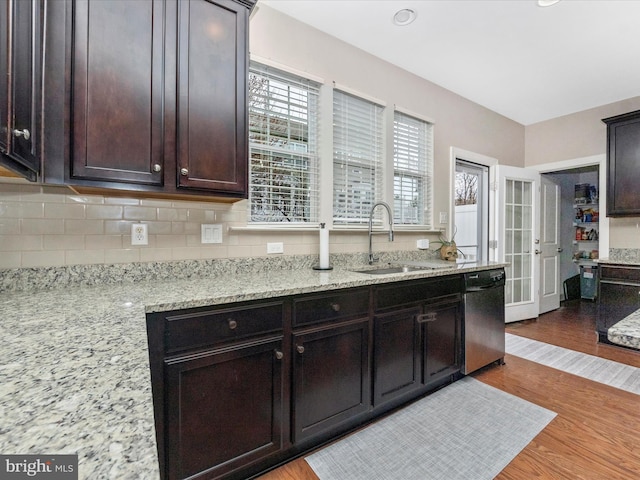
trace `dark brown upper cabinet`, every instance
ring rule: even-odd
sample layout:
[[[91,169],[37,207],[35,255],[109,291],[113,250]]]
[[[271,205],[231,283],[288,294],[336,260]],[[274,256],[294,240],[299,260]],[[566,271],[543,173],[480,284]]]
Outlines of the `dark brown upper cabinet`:
[[[42,78],[42,22],[43,4],[42,0],[0,0],[0,164],[30,180],[35,181],[40,171],[40,141]]]
[[[607,216],[613,217],[634,216],[640,216],[640,197],[637,193],[637,189],[640,184],[640,111],[635,111],[602,120],[607,126]]]
[[[45,182],[64,183],[79,187],[136,191],[152,194],[194,194],[237,199],[247,197],[248,150],[246,116],[247,92],[248,20],[253,1],[215,0],[121,0],[115,3],[96,0],[69,0],[51,4],[48,26],[55,31],[50,41],[53,51],[46,67],[52,73],[46,84],[50,95],[45,106],[45,118],[51,123],[65,126],[48,134],[46,143]]]

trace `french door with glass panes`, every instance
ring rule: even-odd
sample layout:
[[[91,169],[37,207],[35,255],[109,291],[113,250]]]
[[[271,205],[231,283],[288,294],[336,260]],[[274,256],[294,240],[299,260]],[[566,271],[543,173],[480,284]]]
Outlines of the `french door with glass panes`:
[[[496,229],[497,233],[497,260],[507,263],[506,272],[505,301],[505,322],[510,322],[537,317],[539,309],[539,262],[537,256],[539,252],[539,196],[540,174],[533,170],[500,165],[497,169]]]

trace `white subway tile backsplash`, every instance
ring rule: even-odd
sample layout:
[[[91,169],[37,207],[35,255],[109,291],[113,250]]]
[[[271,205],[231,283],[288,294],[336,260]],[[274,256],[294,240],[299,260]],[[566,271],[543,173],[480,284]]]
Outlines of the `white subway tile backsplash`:
[[[86,219],[64,219],[64,232],[68,234],[104,234],[104,220]]]
[[[85,218],[85,210],[86,206],[83,204],[75,204],[53,203],[44,203],[44,214],[45,218],[59,219],[63,219],[67,218],[72,219],[78,219]]]
[[[61,266],[65,265],[65,255],[64,251],[35,251],[31,252],[23,252],[22,257],[22,267],[33,267],[56,266]]]
[[[266,257],[266,242],[284,242],[284,255],[317,254],[318,238],[317,232],[284,233],[261,231],[229,231],[230,226],[243,227],[247,225],[247,202],[226,203],[174,200],[138,199],[125,197],[75,194],[65,187],[55,187],[0,182],[0,269],[38,266],[39,267],[84,264],[100,264],[218,258]],[[355,233],[331,233],[330,253],[356,253],[366,251],[367,235],[364,231]],[[201,244],[201,227],[203,223],[223,224],[223,244]],[[382,236],[375,238],[375,251],[397,250],[401,246],[409,251],[415,247],[414,236],[408,236],[405,243],[400,235],[393,244],[388,244]],[[131,225],[138,222],[147,223],[149,228],[149,245],[131,247]]]
[[[86,218],[91,219],[123,219],[123,206],[115,205],[86,205]]]
[[[60,234],[64,233],[64,223],[59,220],[53,219],[35,219],[25,218],[20,221],[20,232],[23,234]]]
[[[43,235],[3,235],[0,239],[0,251],[26,252],[39,251],[43,249]]]
[[[67,250],[65,253],[65,265],[80,265],[97,264],[101,264],[105,263],[105,251],[101,249],[97,250]]]
[[[157,220],[157,209],[152,207],[132,206],[124,206],[124,219],[129,220]]]
[[[85,244],[85,235],[61,235],[45,234],[43,237],[43,250],[82,250],[89,247]]]
[[[120,263],[127,263],[136,262],[140,261],[139,249],[120,249],[116,250],[105,250],[105,264]]]
[[[0,235],[16,235],[20,233],[20,220],[16,218],[4,218],[0,217]]]
[[[21,261],[22,257],[22,252],[0,252],[0,269],[9,269],[20,268],[22,265]]]

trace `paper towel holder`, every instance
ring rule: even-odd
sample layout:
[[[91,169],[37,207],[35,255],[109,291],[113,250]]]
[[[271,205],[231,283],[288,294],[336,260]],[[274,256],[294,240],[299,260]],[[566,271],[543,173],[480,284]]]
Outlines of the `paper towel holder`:
[[[325,223],[320,223],[320,227],[319,232],[320,235],[319,240],[320,253],[319,257],[319,264],[313,267],[314,270],[321,270],[325,271],[334,269],[329,263],[329,234],[328,229],[325,229]]]

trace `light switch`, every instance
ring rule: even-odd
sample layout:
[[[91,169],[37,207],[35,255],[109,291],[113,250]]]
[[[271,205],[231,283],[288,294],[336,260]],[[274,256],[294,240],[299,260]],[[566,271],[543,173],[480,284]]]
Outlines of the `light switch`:
[[[201,224],[201,244],[207,244],[222,243],[222,224]]]

